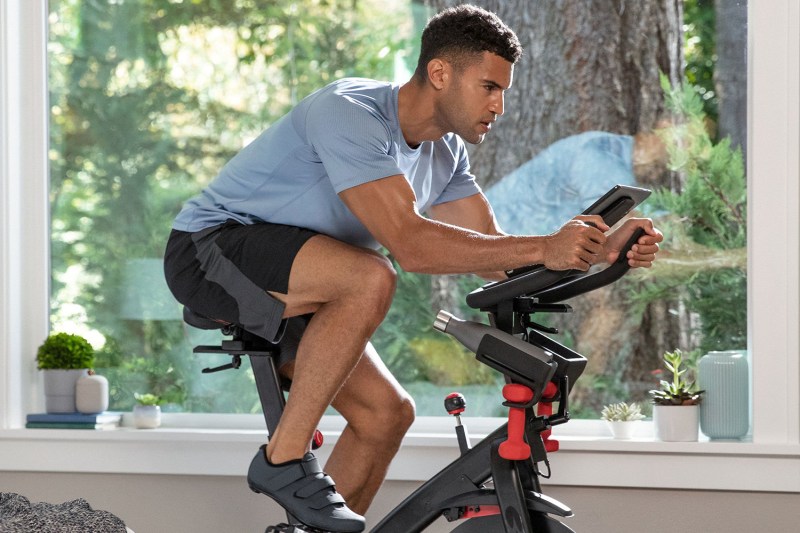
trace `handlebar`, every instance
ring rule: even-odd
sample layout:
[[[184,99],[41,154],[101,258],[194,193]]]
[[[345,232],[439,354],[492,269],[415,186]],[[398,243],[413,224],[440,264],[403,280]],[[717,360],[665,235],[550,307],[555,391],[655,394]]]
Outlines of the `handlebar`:
[[[644,229],[638,228],[624,245],[616,261],[601,271],[590,274],[576,270],[554,271],[541,266],[512,278],[487,284],[467,294],[466,302],[470,307],[478,309],[487,309],[521,296],[535,297],[541,303],[556,303],[605,286],[621,278],[630,269],[626,254],[644,233]]]
[[[627,259],[627,253],[645,232],[642,228],[638,228],[624,245],[615,262],[601,271],[557,284],[534,294],[540,303],[553,303],[560,302],[605,286],[617,281],[631,269]]]

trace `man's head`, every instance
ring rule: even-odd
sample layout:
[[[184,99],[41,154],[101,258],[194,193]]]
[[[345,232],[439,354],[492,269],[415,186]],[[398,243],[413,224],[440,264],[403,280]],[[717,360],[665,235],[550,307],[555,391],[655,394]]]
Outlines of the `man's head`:
[[[522,53],[522,48],[515,33],[494,14],[476,6],[468,5],[460,5],[442,11],[430,19],[422,34],[420,55],[414,76],[424,80],[428,78],[428,63],[435,58],[446,60],[458,71],[462,71],[470,64],[480,60],[484,52],[489,52],[502,58],[512,64],[516,63]]]

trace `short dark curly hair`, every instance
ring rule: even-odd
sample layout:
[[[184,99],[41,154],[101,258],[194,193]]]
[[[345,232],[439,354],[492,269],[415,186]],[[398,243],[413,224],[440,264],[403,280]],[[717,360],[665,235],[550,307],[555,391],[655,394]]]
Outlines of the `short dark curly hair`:
[[[513,64],[522,56],[522,48],[516,34],[495,14],[473,5],[465,4],[445,9],[430,19],[422,33],[420,55],[414,76],[427,79],[427,65],[433,59],[439,57],[447,60],[460,70],[484,52],[488,51],[501,57]]]

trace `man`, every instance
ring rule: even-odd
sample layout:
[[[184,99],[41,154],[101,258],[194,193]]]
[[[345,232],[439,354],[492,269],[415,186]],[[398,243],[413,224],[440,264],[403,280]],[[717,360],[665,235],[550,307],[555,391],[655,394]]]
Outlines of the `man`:
[[[203,193],[189,201],[176,219],[165,258],[166,277],[179,302],[214,319],[236,322],[266,339],[300,338],[294,361],[281,362],[281,372],[292,378],[292,389],[279,427],[252,462],[248,475],[250,487],[275,499],[304,523],[328,531],[362,531],[363,518],[414,416],[414,402],[388,371],[368,341],[389,310],[395,287],[395,273],[389,260],[374,250],[384,245],[406,271],[449,274],[475,272],[498,279],[504,270],[531,264],[543,264],[552,269],[587,269],[595,263],[613,259],[636,226],[648,231],[627,258],[633,267],[650,267],[662,237],[649,220],[631,220],[612,234],[599,217],[577,217],[549,236],[510,236],[500,231],[487,201],[471,175],[464,142],[480,143],[504,108],[504,92],[512,85],[513,67],[522,52],[515,34],[494,15],[474,6],[458,6],[432,17],[423,33],[420,59],[414,77],[401,87],[365,79],[342,79],[312,94],[232,159]],[[326,477],[307,447],[326,407],[332,404],[348,422],[326,465]]]

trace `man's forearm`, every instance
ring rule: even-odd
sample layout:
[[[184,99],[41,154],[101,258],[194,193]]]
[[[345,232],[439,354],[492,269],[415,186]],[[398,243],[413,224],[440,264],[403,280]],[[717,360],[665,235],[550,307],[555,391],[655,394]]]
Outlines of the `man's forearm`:
[[[405,271],[432,274],[483,273],[482,276],[492,279],[501,279],[505,270],[522,266],[544,262],[546,237],[530,236],[488,235],[420,217],[420,222],[408,229],[408,233],[392,243],[385,243]]]

